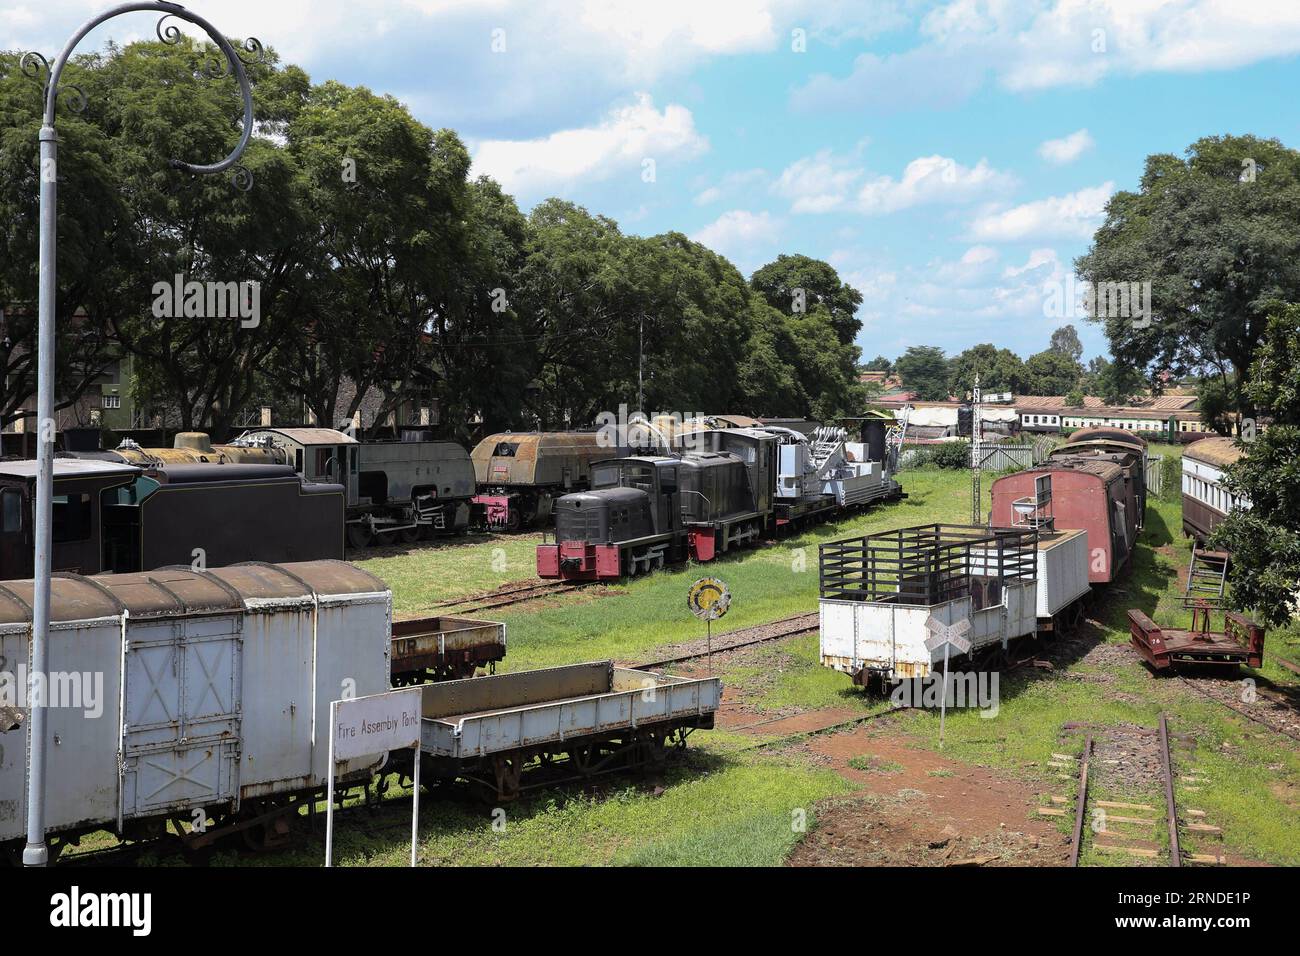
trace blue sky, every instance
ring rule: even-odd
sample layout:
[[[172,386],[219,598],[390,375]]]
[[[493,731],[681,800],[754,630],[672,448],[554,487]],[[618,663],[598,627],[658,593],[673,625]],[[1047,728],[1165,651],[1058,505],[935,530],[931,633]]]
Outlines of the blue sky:
[[[513,3],[505,0],[193,1],[190,6],[233,36],[255,35],[319,80],[333,78],[395,95],[425,123],[455,128],[472,148],[477,170],[497,177],[525,208],[552,194],[570,198],[642,235],[677,229],[730,257],[745,274],[784,251],[825,258],[866,295],[860,344],[866,358],[928,343],[955,352],[984,340],[1028,355],[1044,348],[1059,319],[1044,314],[1048,288],[1064,283],[1113,190],[1134,188],[1148,153],[1181,152],[1200,135],[1249,132],[1296,144],[1300,3],[1215,0],[1086,0],[911,2],[907,0],[702,0]],[[81,21],[108,3],[7,1],[0,13],[0,48],[54,51]],[[91,35],[83,47],[153,35],[153,19],[134,13]],[[1106,352],[1099,330],[1077,319],[1087,356]]]

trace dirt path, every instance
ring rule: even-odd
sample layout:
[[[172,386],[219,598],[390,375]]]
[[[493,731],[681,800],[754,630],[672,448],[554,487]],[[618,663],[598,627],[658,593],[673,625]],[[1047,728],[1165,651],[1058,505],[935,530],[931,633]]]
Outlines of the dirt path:
[[[1061,866],[1069,859],[1068,838],[1049,821],[1033,818],[1033,808],[1038,805],[1037,791],[1030,783],[1002,776],[990,770],[950,761],[935,752],[920,749],[896,730],[863,727],[852,731],[811,738],[799,747],[815,761],[864,786],[864,792],[851,798],[828,801],[817,808],[817,825],[796,848],[788,862],[796,866],[863,866],[886,865],[929,866]]]

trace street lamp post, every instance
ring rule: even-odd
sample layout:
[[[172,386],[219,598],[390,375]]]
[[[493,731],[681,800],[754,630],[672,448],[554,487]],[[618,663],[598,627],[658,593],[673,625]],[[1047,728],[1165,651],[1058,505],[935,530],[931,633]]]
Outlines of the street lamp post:
[[[122,14],[141,11],[161,13],[156,32],[161,42],[179,44],[183,34],[176,24],[163,25],[169,17],[184,20],[201,27],[225,56],[226,65],[209,63],[205,72],[214,79],[234,71],[243,99],[243,128],[239,142],[226,158],[214,164],[196,165],[172,158],[171,167],[194,174],[211,174],[233,169],[232,182],[241,189],[251,188],[251,173],[236,165],[250,138],[253,124],[251,91],[243,61],[228,40],[203,18],[177,4],[166,2],[137,2],[120,5],[86,22],[69,40],[48,72],[40,134],[38,349],[37,419],[38,423],[38,464],[36,488],[33,620],[28,702],[30,710],[27,810],[27,842],[23,852],[23,865],[40,867],[48,862],[44,811],[48,645],[49,640],[54,440],[54,320],[56,292],[57,163],[58,140],[54,125],[62,72],[78,43],[95,27]],[[38,54],[26,54],[21,62],[24,73],[37,76],[46,63]],[[242,45],[247,52],[259,54],[262,46],[251,38]]]

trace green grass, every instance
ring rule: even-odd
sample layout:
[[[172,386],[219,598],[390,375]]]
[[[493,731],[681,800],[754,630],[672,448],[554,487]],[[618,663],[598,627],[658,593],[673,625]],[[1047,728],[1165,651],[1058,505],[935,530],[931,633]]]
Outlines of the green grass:
[[[424,799],[418,855],[423,866],[574,866],[578,865],[779,866],[804,831],[815,824],[814,805],[821,800],[851,792],[853,786],[831,771],[813,770],[777,759],[718,755],[707,745],[692,753],[686,763],[667,772],[657,786],[628,777],[605,777],[604,793],[587,793],[572,787],[555,789],[499,808],[471,802]],[[341,866],[404,866],[409,864],[410,818],[409,789],[392,786],[389,801],[375,813],[360,809],[336,817],[335,863]],[[214,858],[213,863],[319,865],[323,852],[323,835],[298,841],[293,850],[257,857],[237,856],[227,850]]]

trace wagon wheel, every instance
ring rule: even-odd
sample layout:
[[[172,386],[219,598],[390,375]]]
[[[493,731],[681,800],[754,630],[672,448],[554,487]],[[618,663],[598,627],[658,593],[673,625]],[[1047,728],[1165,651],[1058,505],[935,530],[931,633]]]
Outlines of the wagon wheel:
[[[282,846],[289,841],[290,824],[286,814],[280,814],[240,831],[245,846],[255,852],[262,852]],[[246,819],[259,816],[274,809],[274,805],[270,802],[252,801],[243,803],[239,817]]]
[[[653,766],[660,766],[667,762],[669,754],[667,743],[669,735],[665,732],[652,732],[645,742],[646,754],[649,764]]]
[[[503,801],[513,800],[518,797],[520,788],[520,779],[522,771],[522,761],[518,756],[514,757],[499,755],[493,758],[493,769],[496,781],[497,791],[497,797]]]
[[[599,757],[599,747],[594,744],[577,744],[570,748],[570,761],[574,769],[579,775],[588,776],[594,772],[594,766]]]
[[[362,549],[371,545],[374,539],[374,535],[370,531],[363,523],[357,523],[347,524],[347,538],[349,546],[355,549]]]
[[[456,666],[454,676],[457,679],[467,679],[475,676],[477,669],[477,662],[467,661]]]

